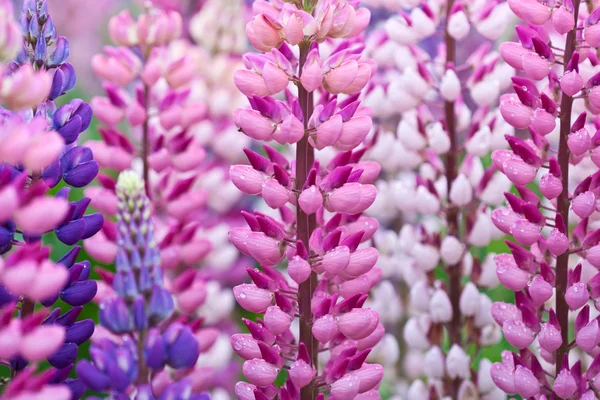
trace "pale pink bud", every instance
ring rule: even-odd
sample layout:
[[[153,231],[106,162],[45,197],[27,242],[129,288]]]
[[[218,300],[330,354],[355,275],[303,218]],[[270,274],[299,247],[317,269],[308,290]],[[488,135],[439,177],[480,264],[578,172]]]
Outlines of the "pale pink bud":
[[[600,269],[600,245],[596,245],[587,250],[585,257],[587,261],[595,267]]]
[[[520,310],[516,306],[512,304],[500,302],[496,302],[492,304],[491,310],[492,316],[497,323],[501,326],[508,320],[522,320],[522,314]]]
[[[103,54],[96,54],[91,59],[92,68],[97,76],[104,80],[114,83],[120,86],[126,86],[133,80],[138,72],[134,64],[129,63],[124,59],[111,56],[107,56]],[[128,50],[123,51],[128,52]]]
[[[238,303],[245,309],[251,312],[258,313],[260,314],[265,312],[269,306],[273,303],[273,293],[268,290],[259,288],[255,285],[251,284],[243,284],[233,287],[234,296]]]
[[[262,73],[262,77],[269,92],[269,94],[276,94],[286,89],[289,82],[289,78],[285,71],[278,67],[275,63],[269,61],[264,64]]]
[[[572,206],[573,212],[581,218],[586,218],[590,216],[594,212],[596,208],[596,197],[592,191],[587,191],[580,194],[572,200]]]
[[[438,264],[440,256],[437,250],[434,246],[418,243],[413,247],[412,254],[416,262],[420,268],[426,272],[432,271]]]
[[[527,289],[535,307],[539,307],[552,297],[553,291],[553,287],[547,282],[539,275],[536,275],[529,284]]]
[[[535,332],[525,325],[523,321],[517,320],[508,320],[504,322],[502,328],[503,332],[506,339],[509,343],[519,349],[523,349],[528,347],[533,341],[535,337]]]
[[[554,11],[552,17],[552,22],[553,26],[559,34],[563,35],[567,33],[573,29],[575,22],[573,13],[567,10],[564,5]]]
[[[343,91],[356,79],[359,68],[359,62],[355,60],[349,60],[334,68],[333,68],[324,75],[324,84],[327,90],[333,94],[339,94]]]
[[[425,354],[424,359],[423,370],[426,376],[431,379],[439,379],[443,378],[445,374],[444,367],[444,356],[439,346],[432,346]]]
[[[287,203],[290,197],[290,191],[284,187],[275,179],[268,179],[263,186],[262,191],[262,196],[268,206],[274,209],[278,209],[283,206]]]
[[[468,34],[470,30],[470,24],[468,19],[464,11],[459,11],[452,14],[448,20],[447,27],[448,34],[453,38],[458,41],[464,39]]]
[[[466,379],[470,378],[471,374],[470,365],[470,358],[460,346],[454,343],[448,352],[446,359],[446,368],[448,375],[451,379],[461,378],[462,379]]]
[[[15,223],[26,233],[33,235],[40,235],[56,227],[64,218],[67,213],[69,207],[67,202],[63,198],[45,197],[39,197],[33,200],[27,205],[15,211],[14,216]]]
[[[518,365],[514,374],[515,388],[516,392],[524,398],[529,398],[534,396],[539,393],[540,389],[540,383],[533,373],[528,368]]]
[[[523,47],[520,43],[510,42],[503,42],[500,46],[500,53],[502,58],[512,67],[518,70],[523,70],[522,57],[525,54],[529,51]]]
[[[404,339],[410,347],[413,347],[419,349],[427,349],[431,346],[428,339],[428,335],[431,325],[431,319],[426,315],[419,317],[411,317],[406,323],[403,332]]]
[[[309,263],[305,260],[298,256],[294,256],[288,263],[288,273],[293,280],[297,283],[300,284],[308,279],[311,273],[311,268]]]
[[[520,186],[524,186],[530,183],[535,177],[537,173],[537,168],[529,164],[525,163],[520,157],[515,157],[504,161],[503,166],[503,170],[507,177],[515,184]]]
[[[581,129],[577,131],[569,134],[567,144],[572,153],[578,156],[583,154],[587,152],[591,146],[591,139],[586,129]]]
[[[495,257],[497,269],[496,267],[496,274],[501,283],[510,290],[519,291],[527,287],[529,279],[529,273],[519,268],[515,262],[513,257],[509,255],[499,255]]]
[[[364,212],[374,202],[377,192],[376,186],[369,184],[365,185],[355,182],[347,183],[331,192],[327,197],[325,204],[325,206],[329,212],[342,212],[350,214],[358,214]]]
[[[550,64],[548,60],[533,52],[528,52],[522,56],[522,60],[523,68],[525,72],[531,79],[539,81],[547,77],[550,70]]]
[[[459,307],[463,315],[468,316],[474,316],[478,311],[480,303],[480,294],[478,289],[472,282],[468,282],[464,287],[461,293],[459,301]]]
[[[342,133],[338,140],[335,143],[335,147],[339,150],[344,151],[348,151],[353,149],[359,145],[363,141],[370,131],[372,127],[372,119],[368,116],[358,116],[353,118],[349,121],[344,123],[342,129]]]
[[[273,20],[267,17],[263,14],[257,14],[251,22],[248,23],[246,27],[246,33],[251,44],[254,47],[259,51],[266,52],[270,51],[273,48],[279,47],[283,40],[282,33],[279,26],[276,26]]]
[[[511,227],[513,226],[515,222],[521,218],[518,214],[511,210],[506,208],[496,208],[491,214],[492,222],[498,229],[507,234],[510,234]]]
[[[15,355],[18,352],[22,336],[21,327],[21,319],[12,319],[9,323],[0,330],[0,356],[4,359],[9,359]]]
[[[65,286],[69,276],[68,271],[61,265],[57,265],[49,260],[43,260],[34,275],[35,277],[34,281],[30,280],[29,283],[21,293],[33,300],[39,301],[46,300],[53,297],[55,295]],[[11,271],[19,268],[18,266],[10,269]]]
[[[258,345],[258,341],[249,334],[235,334],[230,337],[230,342],[233,349],[240,357],[246,360],[249,360],[257,358],[262,358],[260,349]]]
[[[274,133],[272,138],[281,144],[288,144],[296,143],[302,139],[304,135],[304,127],[302,122],[294,115],[290,113],[283,121],[280,126],[280,129],[277,129]]]
[[[284,27],[285,36],[285,40],[290,44],[294,46],[298,44],[303,40],[304,36],[304,26],[302,19],[298,15],[292,14],[289,18],[287,22]]]
[[[577,93],[583,88],[584,84],[583,79],[578,72],[572,70],[570,71],[566,71],[562,77],[560,81],[560,86],[563,91],[566,95],[571,97]]]
[[[563,189],[562,185],[562,181],[557,177],[551,174],[547,173],[541,177],[539,188],[542,194],[547,198],[551,200],[557,197],[561,194]]]
[[[256,140],[268,140],[275,131],[276,127],[270,119],[263,116],[257,111],[249,109],[238,109],[236,115],[240,127],[244,134]]]
[[[273,383],[279,374],[279,368],[261,359],[246,360],[243,365],[243,373],[249,382],[259,387],[265,387]]]
[[[18,195],[16,189],[13,185],[8,185],[0,190],[0,224],[5,222],[12,217],[13,212],[19,207],[19,202]]]
[[[3,77],[2,84],[2,98],[11,109],[18,110],[33,107],[37,107],[49,94],[52,82],[52,76],[44,70],[38,71],[34,71],[31,65],[26,63],[19,68],[11,75]]]
[[[515,128],[522,129],[528,127],[532,119],[532,110],[528,107],[522,104],[515,94],[506,94],[501,96],[500,101],[500,112],[505,121]]]
[[[360,383],[357,377],[353,374],[346,374],[346,375],[332,384],[330,392],[332,396],[336,398],[343,399],[354,399],[358,393]]]
[[[42,135],[38,135],[30,141],[22,160],[22,164],[30,171],[39,171],[43,168],[48,166],[58,158],[64,148],[64,141],[61,135],[54,131],[50,131]]]
[[[547,323],[543,324],[539,334],[538,335],[538,341],[542,349],[550,353],[556,351],[562,344],[562,340],[561,333],[554,325]]]
[[[65,330],[63,326],[57,325],[41,325],[21,338],[19,354],[29,361],[41,361],[55,353],[64,342],[65,334]]]
[[[535,243],[539,240],[540,236],[541,226],[532,223],[525,219],[519,219],[512,225],[510,229],[510,233],[514,236],[518,243],[529,246]]]
[[[542,108],[539,108],[534,111],[533,116],[531,121],[531,125],[536,131],[538,133],[542,135],[546,135],[550,133],[555,129],[556,125],[556,117],[548,112]]]
[[[429,311],[432,321],[436,323],[444,323],[448,322],[452,319],[453,313],[452,305],[449,298],[447,294],[444,290],[439,289],[435,291],[430,300],[429,307]]]
[[[264,316],[264,322],[265,326],[269,331],[275,335],[278,335],[282,334],[288,330],[292,322],[293,318],[288,314],[283,311],[277,306],[268,307]]]
[[[333,316],[329,314],[317,319],[313,324],[312,331],[314,336],[318,341],[322,343],[326,343],[330,341],[338,332],[338,326]]]
[[[491,368],[491,377],[494,382],[501,390],[510,395],[516,394],[515,379],[515,372],[513,368],[506,365],[502,363],[494,363]]]
[[[589,293],[587,287],[587,285],[582,282],[574,283],[574,284],[568,288],[565,294],[565,300],[569,306],[570,310],[576,310],[585,305],[589,299]]]
[[[298,203],[301,209],[308,215],[315,213],[323,203],[323,196],[319,190],[316,186],[312,185],[307,189],[303,190],[298,199]]]
[[[424,280],[419,280],[413,284],[410,290],[410,304],[415,310],[423,312],[427,312],[429,308],[429,304],[430,300],[428,283]]]
[[[347,313],[340,316],[337,321],[339,331],[345,336],[353,340],[363,339],[370,335],[377,327],[379,320],[379,314],[369,309],[359,308],[361,309],[354,309]]]
[[[192,313],[206,301],[207,295],[207,291],[205,283],[201,281],[197,281],[189,289],[177,295],[177,305],[185,312]]]
[[[235,386],[234,391],[239,400],[255,400],[254,390],[256,390],[256,386],[253,385],[246,382],[237,382]]]
[[[452,183],[451,188],[449,195],[450,201],[454,204],[459,207],[463,207],[470,203],[472,199],[473,195],[473,190],[471,184],[467,178],[464,174],[460,174]]]
[[[552,11],[549,6],[535,0],[510,0],[508,3],[510,8],[517,16],[534,25],[542,25],[550,19]]]
[[[591,88],[588,93],[588,98],[591,104],[596,108],[600,108],[600,86],[596,86],[592,88]],[[596,24],[599,33],[598,40],[600,44],[600,24]]]
[[[447,69],[444,74],[444,75],[440,84],[440,92],[443,98],[447,101],[455,101],[460,94],[461,89],[461,85],[460,81],[457,76],[455,71],[452,69]]]
[[[583,31],[583,35],[584,39],[590,46],[594,48],[600,46],[600,24],[596,23],[596,24],[585,27]]]
[[[316,374],[314,368],[307,363],[303,360],[297,360],[291,364],[289,372],[289,376],[293,383],[300,388],[302,388],[310,384]]]
[[[356,76],[353,80],[348,86],[343,89],[342,93],[347,94],[352,94],[359,93],[366,85],[369,81],[371,76],[371,68],[369,64],[365,62],[359,62],[358,68]]]
[[[310,142],[317,150],[321,150],[326,147],[336,142],[340,137],[342,133],[343,123],[342,118],[338,113],[331,118],[326,121],[318,127],[316,132],[314,136],[309,139]]]
[[[553,389],[556,395],[561,398],[566,399],[570,398],[574,395],[577,390],[578,385],[571,373],[571,372],[566,369],[562,369],[556,378],[553,385]]]
[[[578,347],[587,352],[589,352],[596,348],[600,339],[600,329],[598,325],[598,321],[594,319],[585,326],[578,331],[576,335],[576,342]]]
[[[233,184],[240,190],[245,193],[253,195],[257,195],[261,194],[263,185],[266,180],[266,176],[261,172],[256,170],[250,166],[246,165],[232,165],[229,170],[229,176]]]
[[[369,391],[377,387],[383,378],[384,374],[384,370],[382,366],[377,364],[364,364],[361,368],[351,373],[359,380],[359,393],[364,393]]]
[[[234,83],[236,86],[245,96],[250,97],[254,95],[262,97],[272,94],[270,89],[267,87],[266,80],[256,72],[247,70],[237,70],[234,74]],[[280,71],[285,74],[283,71],[279,70]]]
[[[323,256],[322,262],[322,268],[324,269],[326,276],[331,277],[338,275],[345,269],[348,264],[350,260],[350,249],[346,246],[339,246],[334,249],[328,252]]]

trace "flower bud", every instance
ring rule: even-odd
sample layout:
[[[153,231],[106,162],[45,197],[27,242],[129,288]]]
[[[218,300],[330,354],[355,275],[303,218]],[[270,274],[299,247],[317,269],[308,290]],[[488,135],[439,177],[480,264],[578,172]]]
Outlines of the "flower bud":
[[[314,336],[318,341],[322,343],[326,343],[330,341],[338,332],[338,326],[333,316],[328,314],[320,318],[319,318],[313,323],[312,332]]]
[[[470,358],[460,346],[454,343],[450,349],[447,355],[446,360],[446,368],[448,375],[451,379],[461,378],[462,379],[466,379],[470,378],[471,373],[470,366]]]
[[[553,325],[549,323],[542,324],[540,332],[538,336],[538,341],[542,349],[550,353],[555,351],[562,345],[562,341],[561,332]]]
[[[251,284],[242,284],[236,286],[233,288],[234,296],[240,305],[241,306],[248,311],[261,314],[265,312],[269,306],[273,303],[273,293],[268,290],[259,288],[255,285]]]
[[[547,173],[542,176],[539,187],[542,194],[547,198],[551,200],[559,196],[563,189],[561,179],[551,174]]]
[[[289,376],[293,383],[300,388],[304,387],[311,383],[315,375],[315,369],[303,360],[297,360],[291,364],[289,372]]]
[[[514,374],[515,388],[516,392],[524,398],[528,398],[533,397],[539,393],[540,389],[540,383],[531,370],[523,366],[518,365]]]
[[[440,84],[440,92],[443,98],[447,101],[451,102],[456,100],[460,94],[461,88],[461,84],[454,70],[450,68],[447,68]]]
[[[468,282],[464,287],[461,293],[459,301],[459,306],[462,314],[466,316],[475,316],[478,311],[480,303],[480,296],[479,291],[475,285],[471,282]]]
[[[590,352],[597,347],[600,340],[600,329],[598,325],[598,321],[595,319],[589,323],[578,331],[576,335],[576,343],[578,347],[587,352]]]
[[[579,129],[578,131],[570,133],[568,136],[567,144],[572,153],[577,156],[585,154],[589,150],[591,146],[591,139],[589,134],[586,129]]]
[[[565,300],[569,306],[570,310],[576,310],[585,305],[589,299],[589,293],[587,287],[587,285],[581,282],[579,282],[574,284],[568,288],[565,294]]]
[[[519,349],[523,349],[529,346],[533,341],[535,337],[535,333],[522,322],[524,321],[516,320],[508,320],[504,322],[502,327],[506,340],[512,345]]]
[[[446,236],[442,242],[441,246],[440,251],[441,256],[445,263],[451,266],[455,265],[462,259],[464,252],[464,245],[454,236]]]
[[[377,327],[379,320],[379,314],[369,309],[360,309],[354,309],[348,313],[341,315],[337,321],[338,329],[342,334],[350,339],[356,340],[363,339],[370,335]]]
[[[445,373],[444,368],[444,356],[439,346],[433,346],[425,353],[424,360],[424,372],[426,376],[430,379],[439,379],[443,378]]]
[[[429,311],[432,321],[436,323],[444,323],[448,322],[452,319],[453,313],[452,306],[449,298],[447,294],[444,290],[438,289],[434,293],[430,300],[429,307]]]
[[[571,202],[573,212],[581,218],[586,218],[590,216],[594,212],[596,208],[596,197],[592,191],[587,191],[580,194]]]
[[[563,399],[567,399],[573,396],[577,390],[578,386],[576,381],[572,375],[571,371],[566,369],[562,369],[556,378],[553,385],[553,389],[556,395]]]
[[[279,335],[282,334],[288,330],[292,322],[293,318],[288,314],[283,311],[277,306],[268,307],[264,316],[264,322],[265,326],[269,331],[275,335]]]
[[[297,283],[300,284],[304,282],[309,278],[312,271],[310,264],[299,256],[295,256],[288,262],[288,273],[293,280]]]
[[[261,359],[246,360],[243,365],[243,373],[249,382],[259,387],[265,387],[273,383],[279,374],[279,369],[275,366]]]
[[[465,12],[461,10],[452,14],[449,18],[447,26],[448,34],[453,38],[458,41],[464,39],[468,34],[470,30],[470,24]]]
[[[459,207],[463,207],[470,203],[472,199],[473,195],[473,190],[471,184],[465,175],[461,174],[452,182],[451,189],[449,195],[450,201],[454,204]]]
[[[551,298],[553,294],[553,287],[547,282],[539,275],[536,275],[531,281],[527,289],[535,307],[539,307]]]

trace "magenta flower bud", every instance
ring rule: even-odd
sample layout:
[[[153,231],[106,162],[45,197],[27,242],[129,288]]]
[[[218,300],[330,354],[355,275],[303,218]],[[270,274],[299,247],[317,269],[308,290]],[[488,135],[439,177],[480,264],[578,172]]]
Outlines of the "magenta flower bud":
[[[567,399],[573,396],[577,390],[578,385],[574,378],[569,370],[563,368],[557,376],[555,380],[553,385],[553,389],[556,395],[563,399]]]
[[[527,289],[530,296],[536,308],[539,307],[552,297],[553,291],[553,287],[540,276],[540,275],[536,275],[531,281]]]
[[[580,129],[576,131],[569,134],[567,144],[572,153],[578,156],[586,153],[590,149],[591,145],[591,139],[586,129]]]
[[[359,387],[360,383],[357,377],[353,374],[348,374],[343,377],[332,384],[330,394],[336,398],[343,399],[354,399],[357,395],[359,391]]]
[[[531,127],[533,127],[537,133],[544,136],[550,133],[555,129],[556,125],[556,117],[548,112],[542,108],[537,108],[534,112],[531,122]]]
[[[230,342],[233,349],[240,357],[246,360],[249,360],[257,358],[262,358],[261,352],[256,339],[255,339],[249,334],[235,334],[230,337]]]
[[[533,117],[532,110],[528,107],[522,104],[515,94],[506,94],[501,96],[500,101],[500,112],[505,121],[515,128],[523,129],[529,126]]]
[[[553,325],[549,323],[542,324],[540,332],[538,336],[538,341],[542,349],[550,353],[555,351],[562,345],[562,341],[561,332]]]
[[[550,65],[549,61],[545,58],[534,52],[527,52],[522,57],[522,62],[523,68],[526,74],[532,79],[538,81],[543,79],[548,76],[550,69]],[[541,5],[537,0],[530,0],[537,3]]]
[[[529,164],[525,163],[522,159],[517,157],[514,157],[503,162],[503,170],[506,175],[510,181],[519,186],[524,186],[530,183],[535,177],[537,173],[537,168]]]
[[[497,228],[506,234],[510,234],[510,230],[517,220],[521,218],[518,214],[511,210],[506,208],[496,208],[491,214],[492,221]]]
[[[600,341],[600,329],[598,325],[598,321],[595,319],[589,323],[578,331],[576,335],[576,342],[578,347],[587,352],[591,352],[594,348],[595,349]]]
[[[569,241],[566,235],[556,228],[554,228],[548,236],[546,241],[546,245],[551,254],[558,256],[562,254],[569,249]]]
[[[347,267],[350,260],[350,249],[346,246],[338,246],[331,251],[327,252],[323,257],[321,263],[327,277],[334,277],[338,275]]]
[[[365,185],[355,182],[347,183],[330,193],[327,197],[325,204],[325,206],[329,212],[341,212],[351,214],[358,214],[364,212],[374,202],[377,192],[377,190],[374,185]]]
[[[254,391],[256,390],[256,386],[253,385],[246,382],[237,382],[235,386],[234,391],[239,400],[256,400],[256,395],[255,397]]]
[[[524,48],[521,44],[513,42],[503,42],[500,46],[500,53],[501,57],[505,60],[507,64],[518,70],[523,70],[522,56],[529,51]]]
[[[517,241],[518,242],[523,245],[529,246],[535,243],[539,240],[540,236],[541,226],[532,223],[524,219],[518,219],[511,227],[510,232]]]
[[[491,368],[491,375],[492,379],[496,385],[503,391],[507,394],[512,395],[517,393],[515,381],[515,374],[514,367],[510,367],[502,363],[494,363]]]
[[[338,326],[333,315],[328,314],[320,318],[319,318],[313,323],[312,332],[314,336],[318,341],[322,343],[326,343],[330,341],[338,332]]]
[[[303,388],[311,383],[316,373],[314,368],[307,363],[303,360],[297,360],[291,364],[289,372],[289,376],[293,383],[299,387],[299,388]]]
[[[234,287],[233,289],[235,298],[240,305],[241,306],[248,311],[261,314],[264,313],[273,302],[274,297],[272,292],[268,290],[259,288],[253,284],[242,284]]]
[[[305,260],[298,256],[294,256],[288,263],[288,273],[290,276],[296,283],[300,284],[305,281],[309,278],[312,271],[309,263]]]
[[[573,212],[581,218],[586,218],[590,216],[594,212],[596,208],[596,197],[592,191],[587,191],[580,194],[572,200],[572,206]]]
[[[273,266],[278,264],[283,258],[284,252],[280,243],[274,239],[267,236],[260,232],[250,232],[246,240],[246,243],[249,254],[257,260],[262,266]]]
[[[279,374],[279,368],[261,359],[246,360],[243,365],[243,373],[249,382],[259,387],[265,387],[273,383]]]
[[[348,264],[342,274],[342,278],[355,278],[367,273],[375,266],[379,254],[376,248],[372,247],[358,249],[350,254],[350,259]]]
[[[298,199],[298,203],[301,209],[308,215],[315,213],[323,203],[323,196],[319,190],[316,186],[312,185],[307,189],[303,190]]]
[[[492,304],[491,311],[493,317],[496,322],[501,326],[508,320],[522,320],[522,314],[520,310],[516,306],[512,304],[500,302],[496,302]]]
[[[264,184],[262,188],[262,196],[268,206],[274,209],[278,209],[286,204],[290,198],[291,192],[283,186],[275,179],[268,179]]]
[[[495,256],[496,266],[496,274],[501,283],[509,289],[515,291],[519,291],[525,288],[529,281],[529,273],[519,268],[515,262],[514,258],[512,256],[505,254]]]
[[[537,395],[540,391],[541,384],[540,383],[531,370],[523,366],[518,365],[514,374],[515,390],[519,394],[524,398],[529,398]]]
[[[268,307],[264,316],[264,322],[265,326],[269,331],[275,335],[279,335],[282,334],[288,330],[292,322],[293,318],[288,314],[282,311],[278,306],[272,306]]]
[[[565,300],[569,306],[570,310],[576,310],[585,305],[589,299],[589,293],[587,287],[587,285],[581,282],[579,282],[574,284],[568,288],[565,294]]]
[[[266,180],[266,176],[261,172],[256,170],[250,166],[246,165],[232,165],[229,170],[229,175],[234,185],[240,190],[245,193],[255,195],[261,194],[263,185]]]
[[[591,25],[584,28],[583,33],[584,40],[593,48],[600,46],[600,24],[596,23],[596,24]]]
[[[535,0],[527,0],[523,1],[511,0],[508,3],[510,8],[517,16],[534,25],[542,25],[550,19],[552,12],[550,7]]]
[[[600,245],[596,245],[587,250],[585,257],[587,261],[595,267],[600,269]]]
[[[551,200],[557,197],[561,194],[563,189],[562,186],[562,181],[557,177],[551,174],[547,173],[541,177],[540,184],[539,188],[542,194],[547,198]]]
[[[583,79],[575,69],[570,71],[565,71],[565,72],[560,81],[560,86],[565,94],[572,97],[582,89],[584,85]]]
[[[236,112],[237,123],[241,130],[249,137],[258,140],[268,140],[275,131],[276,127],[272,120],[262,115],[257,111],[249,109],[238,109]]]
[[[351,311],[338,317],[337,322],[339,332],[350,339],[355,340],[363,339],[370,335],[377,327],[379,320],[379,313],[369,309],[356,308]]]
[[[552,17],[552,24],[555,29],[559,34],[563,35],[567,33],[572,30],[575,24],[574,15],[566,9],[564,5],[563,5],[553,12]]]
[[[377,387],[380,383],[383,378],[384,374],[384,370],[382,366],[377,364],[364,364],[361,368],[352,373],[359,381],[359,393],[364,393],[369,391]]]
[[[504,333],[506,339],[510,344],[519,349],[523,349],[528,347],[533,341],[535,337],[535,332],[525,325],[523,321],[517,320],[508,320],[503,323],[502,329]]]
[[[504,162],[505,161],[514,157],[514,153],[512,151],[508,150],[494,150],[491,155],[492,160],[493,164],[499,171],[504,172],[503,170],[503,166]]]

